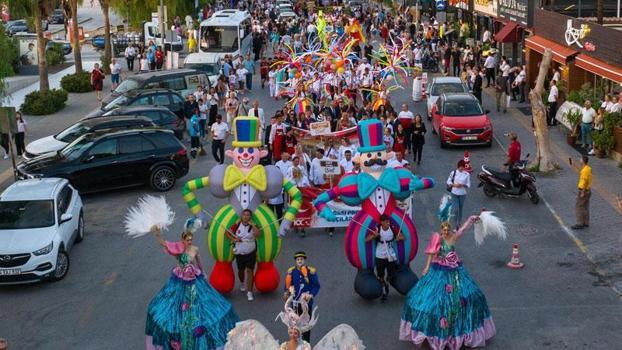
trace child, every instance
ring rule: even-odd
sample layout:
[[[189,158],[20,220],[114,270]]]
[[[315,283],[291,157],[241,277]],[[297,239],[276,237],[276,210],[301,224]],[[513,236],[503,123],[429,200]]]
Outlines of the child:
[[[246,92],[246,77],[247,73],[249,73],[247,69],[242,65],[239,65],[236,71],[239,88],[242,92]]]
[[[392,136],[391,135],[391,129],[388,127],[386,127],[384,133],[383,141],[388,149],[390,150],[393,149],[394,140]]]
[[[386,301],[389,290],[389,282],[395,273],[397,266],[396,262],[397,256],[394,246],[394,241],[400,241],[405,239],[402,233],[398,231],[397,236],[394,232],[394,230],[390,225],[390,221],[387,215],[383,214],[380,218],[380,226],[376,228],[373,232],[369,233],[365,240],[367,242],[375,239],[377,241],[375,258],[376,272],[377,276],[383,287],[382,302]],[[385,272],[387,276],[385,280]]]
[[[230,71],[229,80],[230,91],[236,91],[237,81],[236,69],[232,68]]]

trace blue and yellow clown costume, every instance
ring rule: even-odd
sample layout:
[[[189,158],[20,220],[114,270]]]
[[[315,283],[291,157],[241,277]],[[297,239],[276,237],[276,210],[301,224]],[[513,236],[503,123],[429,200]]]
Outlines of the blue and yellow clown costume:
[[[356,160],[361,166],[361,172],[348,174],[342,177],[337,186],[319,195],[313,203],[320,216],[331,221],[336,219],[327,203],[338,198],[346,204],[352,206],[362,205],[362,209],[353,218],[346,230],[345,239],[345,253],[350,263],[359,270],[355,282],[355,289],[359,295],[368,299],[379,298],[382,293],[381,285],[373,273],[376,245],[372,242],[365,242],[366,236],[380,224],[380,216],[384,214],[389,217],[392,226],[397,228],[404,235],[404,240],[393,245],[397,257],[398,271],[391,283],[401,294],[406,294],[418,280],[408,265],[417,256],[418,240],[414,224],[409,215],[397,206],[396,200],[406,200],[412,192],[433,187],[435,182],[430,178],[421,178],[404,168],[386,168],[386,163],[389,157],[383,139],[383,125],[378,119],[360,121],[357,127],[360,146],[358,150],[360,156]]]
[[[302,202],[302,195],[295,185],[285,179],[279,169],[271,165],[265,166],[259,165],[259,160],[267,155],[267,151],[261,149],[261,142],[259,138],[259,120],[254,117],[237,117],[233,122],[233,150],[227,150],[226,155],[234,160],[232,165],[218,165],[212,168],[208,176],[194,179],[187,182],[183,189],[183,196],[193,215],[200,217],[205,220],[203,210],[195,195],[197,189],[208,187],[214,197],[229,199],[229,203],[223,206],[214,216],[208,231],[208,247],[216,262],[210,277],[211,284],[221,293],[231,292],[234,285],[234,275],[231,263],[234,258],[233,245],[225,233],[239,220],[243,210],[248,209],[253,212],[252,220],[261,230],[261,234],[257,239],[257,256],[258,266],[255,278],[255,286],[259,292],[273,291],[278,287],[280,276],[273,263],[281,248],[281,238],[289,228]],[[281,194],[283,188],[286,191],[291,201],[280,226],[275,214],[264,202]]]

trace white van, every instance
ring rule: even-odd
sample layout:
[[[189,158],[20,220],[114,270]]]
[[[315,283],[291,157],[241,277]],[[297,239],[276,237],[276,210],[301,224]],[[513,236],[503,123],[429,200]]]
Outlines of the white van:
[[[229,9],[216,12],[208,19],[201,22],[199,32],[199,52],[206,55],[206,62],[219,62],[226,54],[234,58],[248,54],[250,51],[252,40],[252,30],[251,15],[246,11],[242,11]]]
[[[157,22],[148,21],[150,22],[144,22],[143,27],[144,40],[143,43],[146,47],[148,45],[149,41],[153,41],[157,46],[162,46],[162,36],[159,29]],[[173,31],[166,31],[164,41],[164,47],[166,51],[171,51],[179,52],[183,50],[183,45],[182,38]]]

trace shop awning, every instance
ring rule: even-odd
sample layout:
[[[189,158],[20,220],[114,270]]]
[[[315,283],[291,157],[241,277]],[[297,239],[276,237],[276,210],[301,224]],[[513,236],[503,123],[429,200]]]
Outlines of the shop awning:
[[[578,51],[556,43],[550,40],[544,38],[537,35],[533,35],[525,39],[525,46],[538,52],[544,54],[545,48],[551,48],[553,52],[553,60],[557,62],[562,64],[566,64],[568,58],[577,55]]]
[[[516,23],[512,22],[506,22],[504,26],[500,31],[495,34],[495,40],[500,43],[511,43],[518,42],[518,28]]]
[[[613,66],[602,61],[591,57],[585,54],[579,54],[575,59],[575,66],[581,68],[594,74],[600,76],[618,83],[622,84],[622,68]]]

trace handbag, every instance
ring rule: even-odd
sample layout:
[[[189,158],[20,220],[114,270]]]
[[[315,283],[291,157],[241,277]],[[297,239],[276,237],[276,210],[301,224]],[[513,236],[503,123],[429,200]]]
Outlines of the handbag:
[[[455,176],[456,171],[454,169],[451,180],[451,184],[447,184],[446,186],[446,190],[449,192],[451,192],[452,191],[454,182]]]

